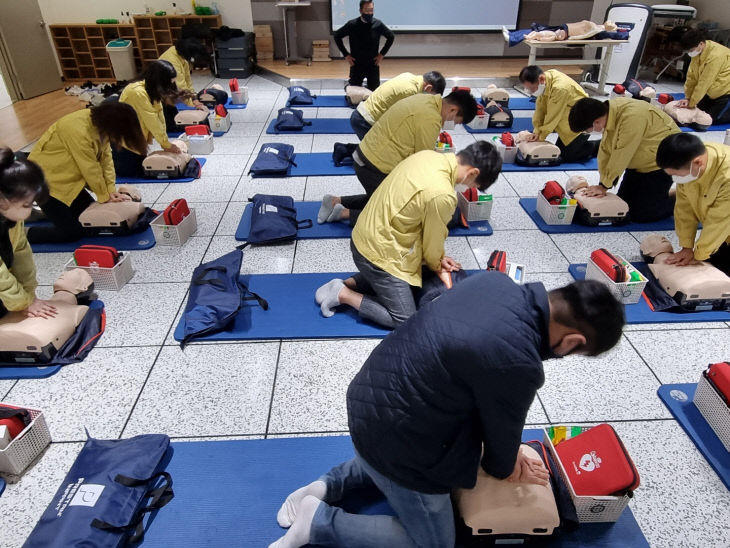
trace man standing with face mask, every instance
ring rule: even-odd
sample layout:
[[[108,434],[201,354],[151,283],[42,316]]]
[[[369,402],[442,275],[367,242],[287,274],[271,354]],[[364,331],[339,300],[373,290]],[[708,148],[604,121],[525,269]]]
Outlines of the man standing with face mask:
[[[697,136],[687,133],[678,133],[665,138],[660,144],[657,151],[657,163],[677,184],[676,203],[674,211],[675,228],[682,249],[667,260],[668,264],[683,266],[699,261],[707,261],[730,276],[730,147],[719,143],[703,143]],[[703,227],[700,237],[694,242],[700,223]]]
[[[360,17],[349,21],[334,33],[334,41],[350,66],[349,85],[361,86],[364,79],[367,79],[367,87],[373,91],[380,85],[380,74],[379,67],[382,60],[394,42],[394,33],[381,21],[374,18],[374,2],[363,0],[360,3]],[[345,47],[343,41],[345,36],[349,37],[350,52]],[[386,38],[385,45],[378,52],[381,35]]]
[[[552,69],[543,72],[539,66],[531,65],[523,68],[519,74],[519,80],[527,91],[537,97],[535,113],[533,117],[533,130],[527,141],[544,141],[550,133],[557,132],[558,138],[556,144],[560,149],[563,162],[584,162],[597,155],[601,140],[589,140],[589,135],[571,130],[568,121],[568,115],[571,108],[580,99],[588,97],[587,93],[571,78],[558,70]]]
[[[571,109],[568,118],[571,131],[599,133],[603,135],[598,155],[598,169],[601,183],[589,187],[585,195],[592,197],[602,196],[617,183],[619,177],[624,174],[617,195],[628,203],[631,220],[640,223],[657,221],[671,216],[674,208],[674,196],[669,194],[673,179],[656,164],[656,152],[660,142],[666,137],[680,131],[673,119],[660,109],[644,101],[627,98],[618,98],[606,101],[590,98],[580,99]]]

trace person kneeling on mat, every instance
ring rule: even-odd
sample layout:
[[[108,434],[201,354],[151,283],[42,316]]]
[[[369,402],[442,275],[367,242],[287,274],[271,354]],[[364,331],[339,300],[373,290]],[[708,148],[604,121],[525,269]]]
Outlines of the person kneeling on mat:
[[[551,69],[544,72],[539,66],[531,65],[523,68],[519,74],[519,80],[527,91],[537,97],[535,112],[532,119],[534,130],[525,137],[527,141],[544,141],[550,133],[557,132],[558,138],[556,144],[560,149],[563,163],[583,162],[597,156],[601,140],[589,140],[590,136],[582,132],[575,132],[571,130],[568,119],[570,109],[578,100],[589,97],[582,87],[571,78],[558,70]]]
[[[0,318],[10,312],[24,311],[30,317],[49,318],[55,316],[56,310],[51,302],[36,298],[35,291],[37,286],[36,271],[31,248],[26,237],[24,222],[31,214],[34,200],[42,204],[48,196],[48,188],[41,168],[30,160],[15,160],[13,151],[5,147],[0,147]]]
[[[146,154],[147,142],[141,130],[136,112],[130,105],[116,102],[105,102],[100,105],[66,115],[49,128],[34,147],[29,157],[43,169],[50,191],[50,198],[39,207],[54,226],[37,226],[29,229],[28,238],[31,243],[52,243],[76,241],[83,236],[83,229],[78,217],[95,201],[86,189],[94,193],[99,203],[129,201],[130,197],[117,191],[116,184],[116,173],[112,155],[112,146],[119,149],[123,146],[134,149],[140,154]]]
[[[360,141],[371,128],[390,107],[400,100],[421,93],[442,95],[445,88],[445,79],[441,73],[433,71],[420,76],[409,73],[403,73],[387,81],[381,85],[364,101],[360,103],[351,115],[350,124]]]
[[[591,98],[585,98],[578,101],[571,109],[569,115],[570,130],[577,132],[591,131],[603,135],[598,155],[599,184],[587,188],[586,197],[604,196],[608,189],[612,188],[623,173],[623,177],[617,194],[629,205],[629,214],[632,221],[641,223],[657,221],[671,216],[674,208],[674,196],[669,193],[673,179],[656,164],[656,152],[660,142],[669,135],[681,132],[674,121],[665,113],[647,102],[628,98],[617,98],[606,102]]]
[[[730,49],[719,43],[709,40],[703,31],[696,29],[690,29],[680,38],[680,45],[691,58],[684,87],[686,98],[679,101],[677,106],[689,108],[697,107],[710,115],[714,124],[722,124],[730,122]]]
[[[682,249],[667,259],[665,263],[681,266],[692,264],[698,261],[706,261],[730,276],[730,147],[719,143],[703,143],[697,136],[687,133],[678,133],[665,138],[660,144],[657,151],[657,164],[677,183],[676,202],[674,209],[675,229]],[[701,236],[694,242],[701,223]]]
[[[314,482],[289,494],[276,516],[280,525],[291,529],[269,548],[296,548],[307,545],[355,548],[412,547],[447,548],[455,545],[455,525],[450,494],[454,488],[474,488],[480,465],[490,476],[522,483],[547,484],[549,476],[541,461],[525,457],[519,450],[528,411],[545,379],[542,360],[576,354],[596,356],[614,347],[619,342],[625,322],[623,308],[606,286],[593,280],[581,281],[547,292],[542,283],[515,284],[510,278],[499,272],[482,272],[469,277],[417,312],[375,348],[347,389],[348,426],[355,450],[355,458],[330,470]],[[350,514],[336,505],[350,490],[359,488],[380,489],[396,516]]]
[[[177,74],[175,81],[178,89],[189,93],[194,96],[195,90],[192,83],[191,72],[191,67],[208,67],[210,59],[210,54],[204,44],[197,38],[190,37],[177,40],[176,44],[166,50],[158,59],[170,62]],[[167,131],[175,132],[178,127],[174,120],[179,110],[175,105],[164,103],[163,108]],[[195,97],[189,97],[184,102],[189,106],[193,106],[200,110],[206,111],[209,109]]]
[[[388,328],[395,328],[415,312],[417,306],[411,289],[422,286],[422,264],[439,274],[460,269],[460,264],[444,254],[444,244],[448,234],[447,224],[451,220],[457,204],[454,188],[457,183],[485,190],[496,180],[501,168],[501,158],[495,147],[486,141],[479,141],[460,151],[457,155],[440,153],[435,151],[422,151],[401,162],[377,189],[363,211],[352,233],[351,250],[359,274],[346,280],[334,279],[318,289],[315,298],[324,316],[333,316],[335,307],[345,304],[357,309],[361,317]]]
[[[355,226],[359,214],[377,187],[400,162],[419,151],[434,149],[441,129],[452,129],[455,124],[468,123],[475,117],[477,109],[474,97],[466,90],[457,90],[443,98],[439,95],[419,94],[401,100],[386,111],[366,135],[353,154],[354,171],[366,194],[339,197],[328,194],[324,196],[318,215],[318,223],[335,222],[349,219],[350,226]]]

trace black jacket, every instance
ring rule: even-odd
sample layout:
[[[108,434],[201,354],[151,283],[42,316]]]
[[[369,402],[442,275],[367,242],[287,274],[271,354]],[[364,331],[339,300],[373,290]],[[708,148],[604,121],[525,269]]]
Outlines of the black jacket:
[[[542,359],[554,357],[549,345],[549,306],[546,290],[541,283],[518,285],[502,273],[485,272],[472,276],[421,309],[376,347],[348,388],[347,401],[349,428],[354,445],[360,455],[378,471],[404,487],[426,493],[445,493],[454,488],[474,488],[483,443],[482,465],[486,473],[503,479],[512,473],[527,413],[538,390],[544,382]]]
[[[352,55],[358,64],[371,65],[377,55],[381,36],[385,36],[386,42],[380,53],[386,55],[394,41],[394,33],[378,19],[373,19],[371,23],[366,23],[359,17],[349,21],[334,33],[335,43],[344,56]],[[344,36],[349,36],[350,52],[345,48],[343,41]]]

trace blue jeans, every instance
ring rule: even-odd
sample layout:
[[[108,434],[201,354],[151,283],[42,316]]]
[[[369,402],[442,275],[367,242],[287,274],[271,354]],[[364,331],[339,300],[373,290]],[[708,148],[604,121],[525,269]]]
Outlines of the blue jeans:
[[[455,543],[455,527],[450,494],[425,494],[402,487],[376,471],[356,453],[355,458],[336,467],[319,479],[327,484],[326,502],[320,503],[315,513],[310,530],[310,544],[325,546],[356,548],[452,548]],[[328,504],[342,499],[347,490],[365,487],[376,487],[382,492],[397,516],[349,514],[340,508]]]
[[[358,110],[354,110],[351,116],[350,121],[351,126],[358,138],[361,140],[363,139],[365,135],[372,127],[359,112]]]

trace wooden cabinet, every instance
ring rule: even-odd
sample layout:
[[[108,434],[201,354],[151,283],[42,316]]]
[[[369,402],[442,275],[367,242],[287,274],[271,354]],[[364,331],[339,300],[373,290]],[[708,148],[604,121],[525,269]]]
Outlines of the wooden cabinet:
[[[137,71],[141,72],[145,65],[155,60],[179,38],[182,26],[187,23],[200,23],[216,29],[222,25],[220,15],[208,16],[152,16],[140,15],[133,18],[133,24],[84,24],[50,25],[50,31],[65,80],[115,81],[114,74],[106,48],[108,42],[117,38],[132,40]]]

